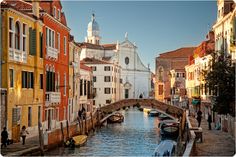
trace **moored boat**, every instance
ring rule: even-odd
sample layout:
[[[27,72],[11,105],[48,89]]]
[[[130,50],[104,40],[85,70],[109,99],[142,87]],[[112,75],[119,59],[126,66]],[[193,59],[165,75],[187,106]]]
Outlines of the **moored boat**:
[[[161,141],[157,147],[154,152],[154,156],[156,157],[159,156],[157,157],[168,156],[174,156],[176,153],[176,149],[177,143],[175,141],[171,140],[163,140],[165,141]]]
[[[160,132],[163,137],[177,138],[179,134],[179,122],[172,120],[163,120],[165,121],[161,121],[159,125],[160,130],[161,130]]]
[[[154,116],[152,117],[157,116],[160,114],[157,110],[150,110],[152,111],[148,112],[149,116]]]
[[[73,139],[75,142],[75,146],[77,147],[81,146],[85,144],[87,140],[87,136],[85,135],[77,135],[79,136],[74,136]]]
[[[161,120],[171,120],[173,118],[168,117],[168,116],[162,113],[158,115],[158,119]]]
[[[120,123],[124,121],[124,116],[120,113],[115,113],[114,115],[110,116],[107,120],[108,123]]]

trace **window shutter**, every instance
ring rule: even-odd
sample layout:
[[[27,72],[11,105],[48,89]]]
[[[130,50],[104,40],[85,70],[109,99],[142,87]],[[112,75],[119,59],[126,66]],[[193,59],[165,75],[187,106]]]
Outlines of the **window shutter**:
[[[30,52],[29,53],[30,55],[34,55],[35,57],[36,53],[36,32],[35,28],[34,30],[31,28],[29,28],[29,42]]]
[[[41,31],[40,34],[40,58],[43,58],[43,35]]]

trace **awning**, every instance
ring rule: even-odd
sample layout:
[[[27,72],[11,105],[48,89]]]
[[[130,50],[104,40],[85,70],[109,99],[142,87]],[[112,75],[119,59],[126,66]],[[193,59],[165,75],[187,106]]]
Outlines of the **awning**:
[[[193,99],[192,102],[193,105],[197,105],[200,104],[200,100],[198,99]]]

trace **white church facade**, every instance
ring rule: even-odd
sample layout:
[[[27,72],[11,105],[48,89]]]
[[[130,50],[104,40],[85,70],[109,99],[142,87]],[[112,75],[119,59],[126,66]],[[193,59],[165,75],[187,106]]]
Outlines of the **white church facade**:
[[[94,13],[91,20],[88,25],[87,33],[87,37],[85,37],[85,42],[81,43],[81,49],[82,47],[80,59],[81,61],[85,58],[93,58],[107,61],[114,64],[118,64],[121,70],[120,73],[120,83],[122,87],[122,95],[118,98],[122,99],[127,98],[127,99],[134,98],[148,98],[151,90],[151,73],[150,69],[143,64],[137,52],[137,46],[128,40],[128,35],[126,33],[124,42],[113,44],[101,44],[101,38],[99,35],[100,31],[99,26],[95,19]],[[97,85],[103,82],[96,82]],[[95,85],[94,83],[94,88],[96,88]]]

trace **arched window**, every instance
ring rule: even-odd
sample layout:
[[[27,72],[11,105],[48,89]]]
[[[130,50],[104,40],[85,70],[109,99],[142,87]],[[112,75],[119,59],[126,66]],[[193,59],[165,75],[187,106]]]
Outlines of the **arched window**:
[[[15,49],[21,50],[20,49],[20,26],[19,22],[16,22],[15,29]]]

